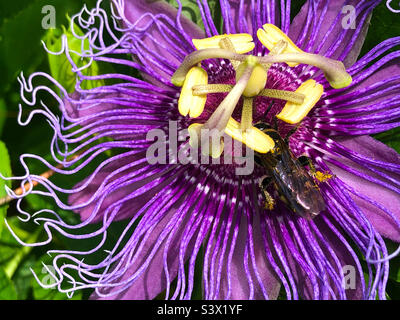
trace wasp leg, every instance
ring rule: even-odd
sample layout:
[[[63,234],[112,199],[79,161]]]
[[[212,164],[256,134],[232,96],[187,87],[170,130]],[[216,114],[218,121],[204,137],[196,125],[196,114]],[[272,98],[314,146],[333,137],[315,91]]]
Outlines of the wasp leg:
[[[268,210],[273,210],[275,206],[275,201],[273,197],[272,197],[268,191],[264,190],[263,189],[264,201],[264,208]]]
[[[315,170],[315,168],[310,158],[304,155],[303,155],[299,157],[298,160],[300,162],[301,166],[305,167],[306,166],[308,165],[309,166],[311,171]]]
[[[262,131],[273,128],[271,127],[272,126],[264,122],[259,122],[255,124],[254,127],[255,127]]]
[[[308,165],[309,167],[310,173],[314,178],[320,182],[324,182],[332,178],[332,175],[326,172],[322,172],[317,170],[316,169],[310,158],[306,156],[300,156],[298,159],[301,165],[304,167]]]
[[[295,126],[289,131],[284,139],[284,142],[288,145],[290,137],[296,132],[299,127],[301,123],[300,123]]]
[[[275,206],[275,201],[274,199],[267,190],[268,186],[271,185],[273,179],[272,178],[272,177],[267,176],[263,176],[260,180],[260,181],[259,185],[263,195],[264,199],[264,208],[268,210],[273,210]]]
[[[273,127],[277,132],[278,130],[278,120],[275,116],[273,119]]]

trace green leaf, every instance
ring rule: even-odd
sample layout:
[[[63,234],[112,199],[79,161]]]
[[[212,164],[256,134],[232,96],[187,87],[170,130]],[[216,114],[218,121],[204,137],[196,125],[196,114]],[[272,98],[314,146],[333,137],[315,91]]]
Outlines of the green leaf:
[[[7,116],[7,110],[5,100],[0,98],[0,136],[1,138],[2,134],[5,123]]]
[[[395,150],[400,153],[400,128],[396,128],[391,130],[374,135],[372,136],[375,138],[384,143]]]
[[[399,283],[394,281],[391,279],[389,279],[387,283],[387,293],[391,300],[399,300],[400,298],[400,287]]]
[[[73,296],[70,298],[64,293],[58,291],[57,287],[47,289],[42,287],[33,277],[32,281],[33,295],[36,300],[69,300],[67,299],[76,300],[81,300],[82,296],[82,291],[74,292]],[[54,268],[51,263],[52,258],[47,255],[43,255],[34,265],[33,270],[43,285],[52,285],[55,281],[51,274],[55,273]]]
[[[6,19],[14,16],[24,9],[24,8],[28,6],[32,0],[21,0],[17,1],[4,1],[0,2],[0,23],[1,25],[4,21]]]
[[[383,41],[390,38],[399,36],[400,32],[399,13],[395,13],[389,10],[386,5],[386,1],[382,1],[373,11],[373,12],[367,36],[362,49],[360,56],[361,57],[374,47]],[[391,51],[397,50],[394,47]]]
[[[17,293],[13,284],[4,271],[0,266],[0,300],[16,300],[17,298]]]
[[[182,14],[195,23],[204,30],[204,25],[201,17],[200,10],[199,8],[196,0],[183,0],[181,1],[182,5]],[[208,4],[210,8],[211,9],[216,7],[218,2],[217,0],[208,0]],[[178,8],[178,3],[174,0],[166,0],[167,2],[176,8]]]
[[[1,72],[0,83],[0,91],[6,91],[10,89],[10,85],[16,80],[16,76],[22,71],[26,75],[37,71],[37,67],[45,60],[45,52],[40,41],[47,30],[43,29],[42,24],[42,19],[46,16],[42,12],[42,8],[50,3],[48,0],[28,0],[19,1],[6,1],[4,7],[8,7],[5,11],[0,5],[0,68]],[[82,8],[82,1],[52,0],[50,4],[55,7],[56,17],[56,25],[59,26],[65,22],[65,13],[75,14]],[[86,3],[89,8],[94,6],[96,0],[85,0]]]
[[[398,284],[400,288],[400,256],[397,256],[390,260],[389,278],[393,281],[398,283]],[[386,240],[385,242],[389,253],[395,252],[398,248],[399,244],[390,240]]]
[[[49,29],[44,38],[44,41],[48,49],[53,52],[59,52],[62,45],[62,36],[66,34],[68,45],[69,53],[75,65],[79,68],[89,64],[89,59],[85,58],[82,59],[79,55],[73,52],[82,52],[82,46],[85,51],[89,50],[89,42],[87,38],[83,40],[75,38],[72,32],[70,20],[68,16],[69,26],[68,30],[62,25],[62,30],[58,29]],[[76,74],[72,71],[72,67],[65,54],[56,55],[48,53],[48,58],[51,75],[70,93],[74,92],[76,81]],[[82,73],[87,76],[97,75],[100,74],[99,67],[97,63],[93,61],[90,66],[82,70]],[[90,89],[95,87],[104,86],[104,80],[97,80],[95,81],[84,81],[81,85],[83,89]],[[74,23],[73,29],[79,36],[83,36],[84,34],[80,28]]]
[[[5,144],[1,141],[0,142],[0,172],[3,176],[8,177],[12,176],[11,171],[11,165],[9,156],[8,151]],[[7,185],[10,189],[11,185],[10,181],[0,179],[0,199],[1,199],[7,196],[7,194],[5,188]],[[2,231],[4,223],[4,218],[5,218],[8,206],[6,205],[2,205],[4,206],[0,206],[0,236]]]

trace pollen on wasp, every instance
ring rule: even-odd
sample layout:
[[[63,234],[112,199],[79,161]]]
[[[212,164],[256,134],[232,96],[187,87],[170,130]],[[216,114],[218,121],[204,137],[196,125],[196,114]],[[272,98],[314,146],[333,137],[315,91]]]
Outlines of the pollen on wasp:
[[[317,180],[321,182],[325,182],[333,177],[331,174],[327,173],[319,172],[321,171],[316,171],[314,174],[314,176]]]

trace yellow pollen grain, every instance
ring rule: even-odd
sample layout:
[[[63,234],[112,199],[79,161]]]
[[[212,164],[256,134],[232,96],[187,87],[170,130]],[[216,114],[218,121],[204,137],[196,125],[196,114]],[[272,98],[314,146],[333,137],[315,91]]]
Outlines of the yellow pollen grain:
[[[295,124],[300,122],[310,111],[314,106],[320,99],[323,93],[323,86],[315,81],[311,79],[303,83],[295,92],[302,94],[305,96],[304,102],[300,105],[292,102],[287,102],[282,110],[276,117],[281,120],[291,124]]]
[[[234,48],[237,53],[242,54],[249,52],[253,50],[255,46],[253,39],[251,35],[246,33],[241,33],[239,34],[228,34],[220,35],[208,38],[200,39],[192,39],[192,41],[197,50],[212,48],[220,48],[220,41],[224,38],[228,38],[232,43]]]
[[[327,173],[323,173],[319,171],[316,171],[314,175],[314,176],[318,181],[323,182],[324,182],[332,178],[332,175]]]
[[[288,36],[283,32],[279,28],[272,24],[264,24],[262,29],[258,29],[257,36],[261,43],[271,51],[279,42],[283,40],[287,43],[286,48],[280,53],[299,53],[304,52],[299,48],[298,48]],[[298,63],[288,62],[287,64],[291,67],[298,65]]]
[[[205,104],[207,99],[207,95],[193,95],[193,91],[192,88],[197,85],[208,85],[208,76],[206,71],[200,67],[195,67],[191,68],[186,76],[184,83],[181,90],[180,97],[178,103],[178,110],[183,117],[188,115],[192,118],[196,118],[201,115],[204,109]]]

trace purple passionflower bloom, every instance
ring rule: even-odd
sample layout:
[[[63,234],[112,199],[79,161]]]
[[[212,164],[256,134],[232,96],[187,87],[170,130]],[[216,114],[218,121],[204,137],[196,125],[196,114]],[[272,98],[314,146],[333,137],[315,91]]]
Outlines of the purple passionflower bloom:
[[[54,131],[51,147],[54,160],[63,165],[63,170],[35,155],[25,155],[22,159],[31,157],[40,160],[58,174],[76,174],[92,161],[97,161],[98,168],[71,190],[29,172],[23,179],[37,181],[46,191],[34,189],[28,192],[53,197],[59,207],[79,213],[83,223],[70,225],[54,212],[45,210],[34,215],[24,212],[26,217],[44,225],[50,239],[40,244],[50,243],[53,231],[74,239],[101,238],[97,246],[89,251],[57,251],[53,263],[58,289],[68,292],[82,288],[96,288],[91,298],[132,299],[153,299],[162,292],[166,298],[190,299],[193,290],[196,258],[201,262],[203,299],[276,299],[281,289],[291,299],[384,299],[390,259],[383,237],[400,242],[400,157],[395,151],[368,135],[398,127],[400,119],[400,51],[390,52],[400,42],[400,37],[386,40],[358,59],[366,35],[371,14],[380,1],[307,1],[295,18],[290,22],[291,1],[259,0],[250,1],[220,0],[225,34],[247,33],[252,35],[255,46],[251,54],[258,56],[268,55],[268,50],[257,40],[257,30],[267,23],[276,25],[303,51],[342,61],[353,81],[347,88],[333,89],[318,68],[304,64],[291,67],[284,63],[276,63],[269,69],[266,88],[294,91],[305,81],[312,79],[323,85],[324,93],[290,139],[289,147],[296,156],[307,154],[319,171],[331,173],[333,177],[318,185],[327,207],[313,220],[301,218],[282,204],[269,211],[263,207],[259,183],[259,170],[248,176],[237,176],[232,165],[181,164],[177,163],[149,164],[145,154],[151,144],[145,135],[152,129],[168,128],[170,121],[176,121],[178,131],[186,129],[191,121],[179,114],[177,106],[181,88],[171,84],[171,78],[186,56],[196,50],[191,40],[216,36],[218,32],[206,1],[198,1],[205,32],[183,15],[180,1],[177,10],[163,1],[113,0],[111,9],[113,21],[101,7],[102,1],[92,10],[85,9],[73,19],[85,32],[91,48],[81,54],[93,63],[100,61],[125,67],[126,73],[87,76],[75,67],[78,80],[75,92],[69,95],[58,83],[41,72],[21,81],[23,91],[34,94],[32,99],[23,98],[27,104],[33,105],[38,91],[45,90],[58,101],[61,119],[47,108],[36,110],[46,116]],[[129,221],[114,248],[104,252],[104,260],[94,265],[85,262],[85,255],[102,250],[110,223],[123,219]],[[231,83],[232,67],[227,60],[211,59],[202,64],[211,82]],[[255,99],[253,122],[269,122],[285,105],[278,101],[265,119],[264,114],[271,98]],[[343,28],[342,7],[353,4],[357,16],[355,28]],[[46,77],[61,90],[61,98],[49,88],[32,89],[32,80],[36,77]],[[81,81],[118,80],[89,90],[80,88]],[[89,234],[80,234],[79,230],[95,222],[100,222],[98,230]],[[345,287],[345,273],[353,269],[355,286]],[[214,102],[223,98],[207,99],[204,112],[209,116]],[[142,80],[132,76],[132,69],[140,71]],[[359,256],[365,257],[367,269],[363,271]],[[65,280],[73,283],[73,289],[63,287]],[[60,195],[69,195],[66,204]],[[98,160],[101,154],[108,154],[106,159]]]

